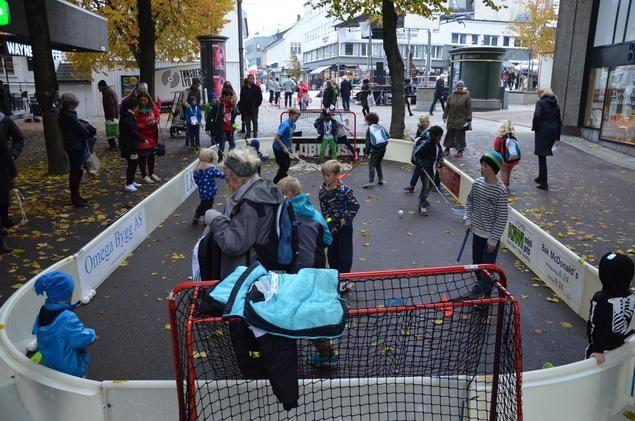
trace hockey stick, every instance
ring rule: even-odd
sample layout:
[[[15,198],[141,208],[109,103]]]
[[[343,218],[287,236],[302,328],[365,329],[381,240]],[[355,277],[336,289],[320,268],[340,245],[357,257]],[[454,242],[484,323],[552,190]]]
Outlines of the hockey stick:
[[[459,262],[460,260],[466,245],[466,243],[470,233],[470,229],[466,229],[464,238],[457,257],[456,262]]]
[[[301,162],[310,168],[311,168],[319,172],[321,172],[321,167],[315,164],[309,162],[301,158],[297,155],[290,152],[289,153],[290,157],[294,158]]]
[[[442,198],[443,199],[454,216],[458,218],[462,218],[465,214],[465,210],[463,209],[457,209],[453,207],[441,191],[436,185],[434,181],[427,172],[428,171],[422,170],[423,172],[429,180]]]

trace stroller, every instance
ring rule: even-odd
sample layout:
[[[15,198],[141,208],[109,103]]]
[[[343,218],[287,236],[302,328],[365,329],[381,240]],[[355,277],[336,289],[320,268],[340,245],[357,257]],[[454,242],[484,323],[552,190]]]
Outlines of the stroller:
[[[174,94],[172,105],[166,123],[170,125],[169,133],[171,138],[181,135],[181,132],[186,130],[185,118],[185,114],[183,111],[183,107],[181,103],[183,99],[183,92],[179,92]]]

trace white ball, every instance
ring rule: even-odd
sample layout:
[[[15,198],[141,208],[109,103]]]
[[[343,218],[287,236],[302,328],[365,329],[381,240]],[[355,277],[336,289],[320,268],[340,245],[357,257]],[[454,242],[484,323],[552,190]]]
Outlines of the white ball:
[[[96,291],[93,289],[92,289],[88,292],[88,296],[92,299],[96,294]]]
[[[404,215],[404,211],[400,209],[399,211],[398,209],[398,214],[399,216],[403,216]]]
[[[32,352],[36,350],[38,346],[37,339],[38,338],[34,338],[27,346],[27,350],[28,352]]]
[[[87,294],[85,297],[84,295],[81,299],[82,304],[88,304],[90,302],[90,298]]]

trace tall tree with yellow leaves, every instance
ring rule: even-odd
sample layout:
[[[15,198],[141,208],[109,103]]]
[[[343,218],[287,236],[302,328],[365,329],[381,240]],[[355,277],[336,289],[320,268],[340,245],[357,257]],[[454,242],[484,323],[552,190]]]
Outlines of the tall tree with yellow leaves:
[[[116,67],[138,67],[140,71],[140,79],[148,83],[150,92],[154,93],[154,69],[156,60],[172,62],[185,62],[197,60],[199,56],[199,44],[196,36],[201,35],[218,34],[227,21],[224,16],[233,9],[233,0],[199,0],[195,1],[181,0],[70,0],[75,4],[100,15],[108,19],[109,49],[107,53],[76,53],[68,54],[68,59],[76,68],[105,69],[112,69]]]
[[[518,0],[518,5],[522,12],[517,16],[515,20],[508,24],[507,29],[516,39],[520,41],[521,46],[529,50],[530,56],[530,64],[532,59],[539,55],[553,55],[555,48],[557,13],[553,0]],[[530,89],[533,87],[533,74],[529,74],[528,85]]]

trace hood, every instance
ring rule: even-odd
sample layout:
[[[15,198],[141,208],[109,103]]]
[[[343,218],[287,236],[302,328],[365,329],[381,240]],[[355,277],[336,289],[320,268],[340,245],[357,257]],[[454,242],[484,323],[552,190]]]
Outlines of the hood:
[[[293,209],[296,214],[307,217],[311,217],[314,213],[314,209],[307,194],[303,193],[289,200],[292,205]]]
[[[50,338],[59,334],[59,332],[56,332],[57,326],[64,321],[73,314],[69,309],[65,309],[48,325],[44,326],[40,325],[39,315],[35,321],[32,330],[32,335],[40,335],[40,338],[44,340]]]
[[[557,101],[555,97],[553,96],[548,95],[544,95],[540,100],[546,103],[550,106],[553,107],[557,106]]]
[[[234,198],[237,201],[245,199],[255,203],[272,204],[281,204],[284,198],[279,188],[269,180],[259,179],[239,197]]]
[[[599,264],[599,275],[602,286],[602,291],[613,297],[624,296],[628,295],[631,282],[633,278],[635,267],[632,260],[627,256],[619,253],[609,252],[602,257]]]

